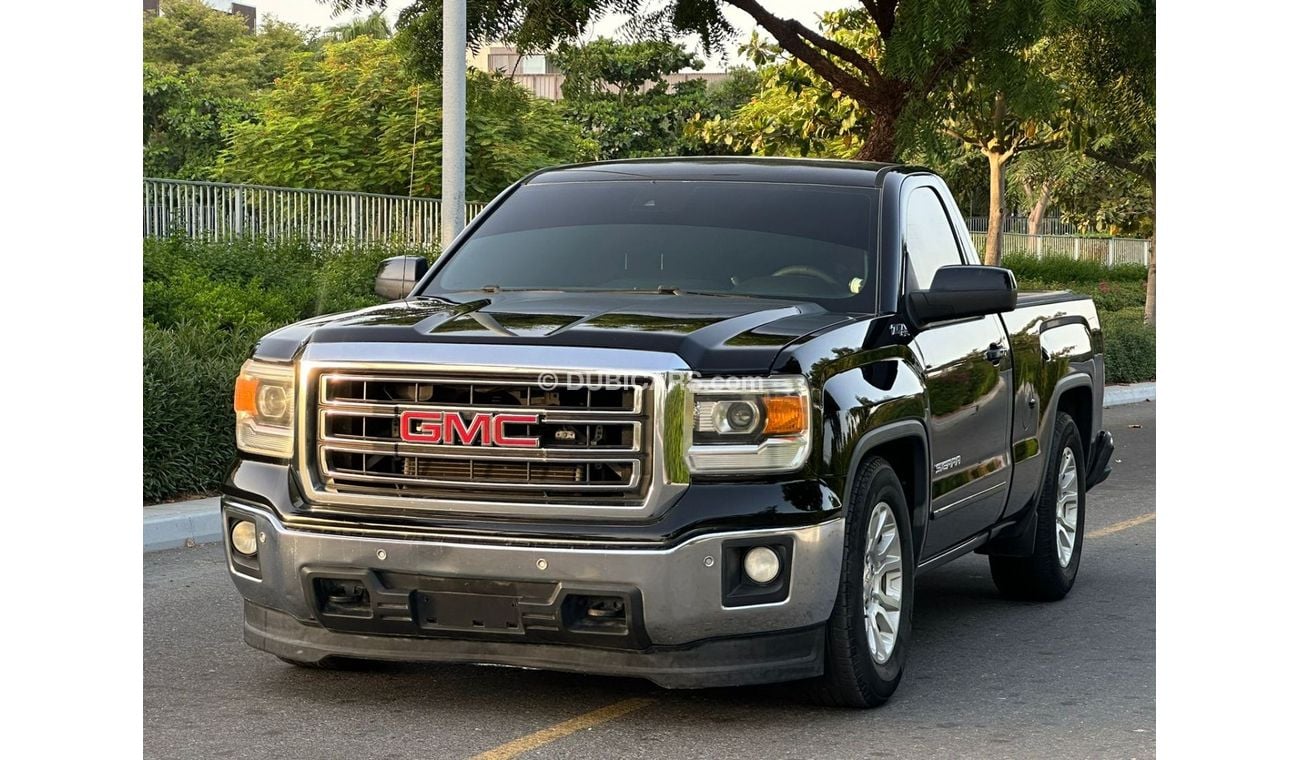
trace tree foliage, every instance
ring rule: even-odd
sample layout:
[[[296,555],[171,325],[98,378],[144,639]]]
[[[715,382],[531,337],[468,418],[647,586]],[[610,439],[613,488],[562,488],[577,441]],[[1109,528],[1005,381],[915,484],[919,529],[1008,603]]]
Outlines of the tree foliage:
[[[1062,30],[1053,40],[1064,52],[1053,72],[1064,88],[1072,104],[1072,133],[1075,144],[1086,155],[1142,181],[1149,189],[1152,244],[1150,248],[1145,321],[1154,326],[1156,317],[1155,199],[1156,193],[1155,142],[1156,95],[1155,0],[1139,0],[1140,10],[1133,17],[1119,20],[1099,18]]]
[[[720,114],[693,120],[691,132],[717,151],[761,155],[795,155],[809,157],[854,158],[862,153],[870,124],[870,112],[816,73],[804,62],[782,51],[776,44],[763,41],[756,32],[740,50],[757,68],[758,89],[751,99],[728,115]],[[857,50],[868,56],[878,55],[877,37],[870,20],[862,10],[847,9],[825,13],[821,18],[818,31],[837,44]]]
[[[687,69],[699,71],[705,63],[688,52],[680,44],[656,40],[622,43],[606,38],[600,38],[591,42],[578,45],[566,43],[560,45],[551,57],[565,76],[562,88],[565,99],[589,99],[611,96],[621,101],[628,97],[648,91],[665,94],[669,88],[664,79],[666,75]]]
[[[999,203],[992,195],[990,153],[1003,161],[1007,183],[1006,203],[1028,214],[1039,206],[1040,219],[1050,205],[1060,217],[1090,231],[1133,234],[1150,230],[1149,191],[1117,170],[1086,156],[1069,142],[1077,99],[1061,81],[1061,68],[1077,65],[1063,56],[1088,56],[1088,45],[1058,45],[1057,38],[1069,28],[1060,28],[1027,46],[985,59],[971,59],[938,85],[927,100],[914,106],[900,126],[898,140],[901,161],[929,166],[943,175],[963,207],[977,214]],[[851,158],[860,155],[872,114],[819,77],[808,65],[755,35],[740,51],[758,66],[759,92],[730,115],[692,121],[690,130],[716,152]],[[858,8],[823,13],[817,32],[873,60],[880,52],[873,21]]]
[[[197,0],[167,0],[162,3],[163,15],[144,14],[143,28],[144,55],[143,78],[143,166],[145,175],[212,180],[216,162],[224,143],[223,132],[226,124],[248,118],[251,97],[283,74],[296,56],[309,55],[310,35],[297,27],[267,19],[257,34],[250,34],[243,19],[208,7]]]
[[[1078,151],[1063,149],[1028,153],[1018,160],[1008,175],[1008,199],[1010,204],[1032,210],[1045,197],[1044,211],[1051,209],[1052,214],[1086,232],[1132,237],[1148,237],[1151,233],[1151,209],[1150,188],[1136,176],[1090,158]]]
[[[685,34],[697,34],[708,52],[715,49],[736,32],[723,15],[723,5],[730,5],[750,15],[781,49],[804,64],[842,97],[846,97],[871,116],[857,157],[891,161],[899,156],[898,130],[908,108],[926,98],[946,78],[970,60],[996,55],[1037,38],[1045,27],[1091,16],[1112,16],[1131,10],[1133,0],[860,0],[860,9],[877,37],[876,55],[848,46],[793,19],[778,17],[760,0],[473,0],[467,3],[469,40],[476,45],[502,39],[525,51],[547,50],[560,41],[576,39],[602,17],[614,11],[633,14],[633,27],[645,38],[667,39]],[[441,0],[419,0],[404,10],[398,23],[408,33],[410,49],[430,67],[436,67],[441,52]],[[342,9],[382,6],[386,0],[322,0]]]
[[[1155,184],[1155,0],[1141,0],[1141,11],[1128,19],[1102,19],[1064,29],[1049,40],[1058,53],[1052,60],[1051,73],[1061,85],[1072,106],[1072,139],[1086,155]]]
[[[1000,265],[1002,250],[1002,219],[1006,206],[1006,171],[1011,160],[1026,151],[1060,148],[1064,143],[1063,119],[1058,91],[1053,82],[1035,65],[1039,46],[1003,51],[1003,55],[971,60],[957,71],[946,86],[932,94],[935,104],[932,110],[941,126],[942,133],[958,140],[965,146],[980,153],[988,162],[989,224],[985,242],[984,264]]]
[[[256,99],[254,119],[229,127],[229,145],[218,168],[222,178],[236,182],[401,194],[436,195],[441,183],[441,147],[440,90],[437,84],[422,82],[402,66],[402,59],[390,41],[361,36],[349,42],[326,44],[319,56],[300,58],[273,86]],[[595,145],[574,125],[566,121],[556,104],[539,100],[504,77],[471,71],[467,86],[467,197],[485,201],[519,177],[544,166],[586,159],[594,155]]]
[[[294,56],[307,51],[312,38],[307,30],[272,19],[264,20],[257,34],[250,34],[242,17],[218,11],[197,0],[162,0],[162,15],[145,14],[143,36],[144,62],[155,64],[162,73],[191,75],[201,82],[210,95],[231,98],[247,98],[256,91],[270,85],[289,65]]]
[[[359,37],[365,36],[377,39],[388,39],[392,37],[392,30],[386,18],[381,11],[376,11],[366,16],[355,18],[347,22],[330,27],[324,33],[325,38],[335,41],[349,41]]]
[[[188,179],[206,179],[210,177],[223,144],[222,130],[224,122],[246,116],[247,107],[244,101],[210,92],[200,77],[193,74],[167,72],[154,63],[145,63],[143,74],[143,166],[145,176],[174,177]]]
[[[687,122],[704,114],[728,113],[752,94],[753,77],[745,70],[734,72],[728,80],[710,87],[702,80],[689,80],[669,86],[664,77],[684,69],[701,69],[704,63],[676,43],[652,40],[624,43],[602,38],[583,45],[562,44],[552,56],[564,76],[562,108],[566,116],[600,144],[599,157],[605,159],[661,155],[688,155],[699,151],[704,145],[684,134]]]

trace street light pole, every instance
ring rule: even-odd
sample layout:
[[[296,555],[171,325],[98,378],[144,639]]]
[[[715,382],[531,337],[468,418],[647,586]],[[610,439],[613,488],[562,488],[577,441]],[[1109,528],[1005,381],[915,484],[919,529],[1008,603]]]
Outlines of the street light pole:
[[[444,250],[465,225],[466,64],[466,0],[443,0],[442,138],[441,245]]]

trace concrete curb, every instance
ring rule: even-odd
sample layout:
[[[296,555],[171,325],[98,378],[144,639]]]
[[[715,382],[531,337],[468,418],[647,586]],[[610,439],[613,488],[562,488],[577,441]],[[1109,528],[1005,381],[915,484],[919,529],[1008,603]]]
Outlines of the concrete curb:
[[[221,541],[222,537],[219,497],[201,499],[148,506],[144,507],[143,543],[145,553],[177,548],[189,545]]]
[[[1105,408],[1148,401],[1154,401],[1156,397],[1156,382],[1122,385],[1111,385],[1106,387],[1104,392],[1103,407]]]
[[[148,553],[197,544],[217,542],[223,540],[219,497],[201,499],[148,506],[144,507],[144,552]],[[1156,400],[1156,382],[1107,386],[1104,393],[1104,408]]]

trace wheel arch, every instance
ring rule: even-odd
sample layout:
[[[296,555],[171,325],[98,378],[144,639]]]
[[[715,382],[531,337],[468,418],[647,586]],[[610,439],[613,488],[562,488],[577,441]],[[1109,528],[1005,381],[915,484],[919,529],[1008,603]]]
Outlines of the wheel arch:
[[[888,423],[868,431],[856,442],[846,480],[844,499],[848,503],[856,474],[869,457],[877,456],[888,462],[901,482],[911,515],[913,544],[913,550],[918,559],[928,521],[930,494],[928,432],[923,422],[917,419],[905,419]]]
[[[1079,430],[1086,457],[1088,456],[1089,436],[1092,425],[1093,397],[1092,378],[1086,373],[1078,372],[1066,376],[1057,382],[1043,418],[1040,451],[1044,459],[1044,466],[1039,474],[1033,496],[1023,509],[1016,512],[1016,522],[1008,526],[977,551],[984,554],[1023,557],[1033,554],[1037,534],[1035,505],[1051,474],[1048,465],[1055,442],[1056,413],[1063,411],[1070,415]]]
[[[1058,391],[1055,412],[1064,412],[1073,419],[1078,430],[1085,449],[1085,455],[1093,439],[1093,395],[1090,380],[1087,376],[1080,376],[1084,379],[1063,389],[1058,384]]]

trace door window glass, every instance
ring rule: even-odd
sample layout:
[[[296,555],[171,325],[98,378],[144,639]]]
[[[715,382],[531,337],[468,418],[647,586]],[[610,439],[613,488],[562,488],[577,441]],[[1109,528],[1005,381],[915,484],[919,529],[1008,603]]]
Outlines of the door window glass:
[[[912,191],[908,198],[904,236],[904,246],[908,262],[909,284],[913,289],[929,289],[935,273],[940,267],[963,264],[959,247],[947,215],[938,196],[932,189],[923,187]]]

